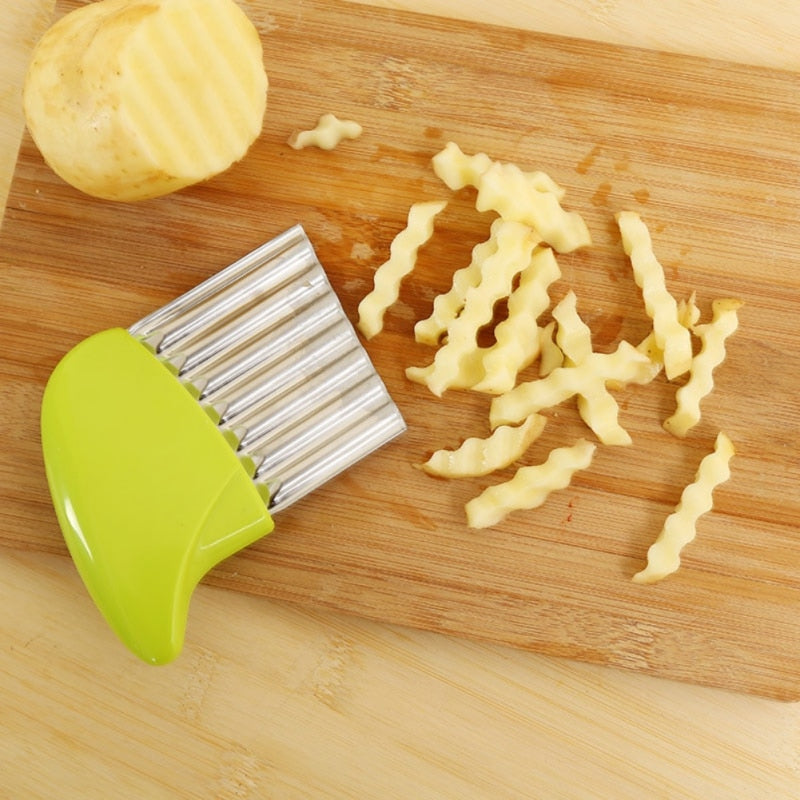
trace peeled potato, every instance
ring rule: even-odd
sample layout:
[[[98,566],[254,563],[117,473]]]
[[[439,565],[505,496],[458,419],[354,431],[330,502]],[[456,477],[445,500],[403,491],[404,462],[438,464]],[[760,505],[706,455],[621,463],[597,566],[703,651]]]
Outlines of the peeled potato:
[[[130,201],[156,197],[212,177],[242,158],[261,131],[268,87],[259,33],[234,0],[100,0],[66,14],[47,31],[35,49],[24,87],[24,108],[28,129],[47,163],[60,177],[82,191],[104,199]]]

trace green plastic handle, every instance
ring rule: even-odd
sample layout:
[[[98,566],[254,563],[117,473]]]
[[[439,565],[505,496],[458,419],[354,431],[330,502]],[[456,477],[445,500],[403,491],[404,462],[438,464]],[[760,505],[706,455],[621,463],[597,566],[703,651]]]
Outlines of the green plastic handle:
[[[161,664],[173,660],[182,649],[190,599],[196,584],[211,567],[274,529],[265,501],[224,436],[203,409],[168,369],[142,344],[121,328],[93,335],[76,346],[61,360],[49,379],[42,402],[41,431],[46,472],[56,513],[68,548],[87,589],[112,628],[132,651],[148,663]]]

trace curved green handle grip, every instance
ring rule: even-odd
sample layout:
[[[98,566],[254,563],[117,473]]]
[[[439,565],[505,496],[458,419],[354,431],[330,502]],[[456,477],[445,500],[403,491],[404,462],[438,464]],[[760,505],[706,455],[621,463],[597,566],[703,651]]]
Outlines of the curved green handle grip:
[[[141,658],[153,664],[170,662],[182,648],[190,598],[196,584],[211,567],[274,529],[266,504],[223,435],[194,398],[156,357],[123,329],[111,329],[82,341],[62,359],[49,379],[42,402],[41,431],[47,477],[60,526],[73,559],[93,599],[115,632]]]

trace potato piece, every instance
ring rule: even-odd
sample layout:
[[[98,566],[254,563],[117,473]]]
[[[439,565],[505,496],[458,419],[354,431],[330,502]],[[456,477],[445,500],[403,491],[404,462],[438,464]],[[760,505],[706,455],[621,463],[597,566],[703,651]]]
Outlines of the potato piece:
[[[525,224],[505,221],[496,230],[497,251],[482,262],[480,281],[465,292],[463,312],[448,326],[446,343],[437,351],[433,363],[425,367],[411,367],[406,370],[407,376],[412,380],[425,383],[435,395],[440,396],[449,388],[456,388],[463,365],[477,349],[477,336],[481,327],[491,322],[497,301],[510,296],[515,278],[530,262],[533,252],[540,240],[539,235]]]
[[[560,204],[558,195],[553,192],[539,190],[533,186],[529,175],[513,164],[495,162],[480,178],[475,206],[478,211],[495,211],[505,220],[523,223],[533,227],[544,241],[560,253],[567,253],[591,244],[591,235],[583,219],[578,213],[565,211]]]
[[[576,366],[582,362],[593,352],[590,329],[577,312],[577,298],[573,290],[569,290],[559,303],[552,309],[552,316],[558,325],[556,333],[556,342],[564,356],[566,366]]]
[[[29,131],[48,164],[60,177],[82,191],[106,200],[133,201],[162,195],[214,176],[241,159],[260,133],[265,111],[268,80],[264,69],[261,42],[255,27],[233,0],[100,0],[66,14],[45,33],[34,52],[24,87],[24,110]]]
[[[625,252],[629,257],[637,284],[641,289],[647,315],[652,319],[656,343],[662,352],[666,377],[671,380],[687,372],[691,366],[692,346],[689,329],[682,324],[682,317],[691,316],[691,306],[680,309],[677,302],[667,289],[663,267],[656,258],[649,230],[639,215],[634,212],[620,212],[616,216]]]
[[[483,356],[484,378],[473,386],[473,390],[493,394],[503,394],[513,388],[521,371],[534,362],[540,353],[539,318],[548,307],[550,300],[548,292],[550,285],[561,277],[561,271],[553,251],[548,248],[536,247],[529,265],[521,272],[519,286],[512,291],[508,299],[508,317],[495,327],[495,344],[487,348]]]
[[[521,271],[519,285],[508,294],[508,316],[494,329],[495,343],[483,348],[474,341],[469,352],[457,358],[456,369],[447,380],[447,389],[468,389],[489,394],[499,395],[509,391],[513,388],[521,371],[534,362],[539,355],[541,343],[539,332],[538,319],[549,303],[548,287],[562,275],[555,256],[549,248],[536,247],[527,266]],[[455,298],[459,293],[456,281],[460,276],[473,284],[466,288],[474,291],[478,288],[483,262],[481,253],[487,258],[496,256],[499,249],[489,247],[493,239],[475,246],[472,264],[454,274],[454,286],[445,294],[436,297],[444,303],[434,303],[434,315],[422,321],[432,333],[448,312],[453,311],[453,321],[456,317]],[[437,366],[435,362],[424,367],[410,367],[405,371],[409,380],[426,385],[435,378]],[[503,227],[504,222],[499,219],[494,222]]]
[[[490,424],[492,428],[505,424],[516,424],[529,415],[557,405],[577,395],[596,396],[605,389],[607,382],[612,381],[622,385],[641,382],[643,378],[648,378],[652,372],[649,359],[626,341],[622,341],[613,353],[590,353],[579,365],[557,367],[545,377],[518,384],[510,391],[493,399],[490,409]],[[603,412],[614,414],[610,420],[601,415],[597,418],[583,419],[603,441],[603,430],[615,428],[616,410],[603,406]]]
[[[646,567],[632,576],[635,583],[653,583],[661,580],[678,569],[681,561],[680,554],[683,547],[695,538],[697,519],[713,508],[713,491],[731,477],[729,463],[735,452],[733,444],[727,435],[720,432],[716,438],[714,450],[703,458],[697,471],[694,481],[685,488],[676,509],[667,519],[660,534],[648,550]]]
[[[412,272],[415,267],[419,250],[433,235],[435,217],[442,212],[447,205],[446,201],[423,201],[412,205],[408,213],[406,227],[395,236],[390,246],[390,258],[379,266],[373,277],[373,289],[359,302],[357,327],[365,338],[371,339],[383,329],[383,320],[386,311],[398,298],[402,280]]]
[[[512,478],[506,482],[490,486],[465,505],[468,526],[472,528],[483,528],[490,527],[500,522],[512,511],[533,509],[543,505],[551,492],[568,487],[575,472],[588,468],[597,446],[581,438],[574,446],[556,448],[550,452],[545,462],[536,465],[520,467]]]
[[[601,442],[607,445],[631,445],[632,440],[629,434],[618,421],[619,407],[609,390],[610,381],[587,380],[585,388],[577,393],[577,406],[581,417],[595,433]],[[577,311],[577,298],[571,289],[552,311],[553,318],[558,323],[557,342],[564,355],[565,367],[581,367],[593,354],[591,331]],[[637,369],[635,377],[640,378],[651,373]],[[625,383],[615,382],[618,388],[622,388]]]
[[[473,391],[499,395],[508,391],[515,385],[519,372],[535,361],[540,352],[540,342],[538,319],[549,303],[548,286],[562,275],[556,259],[551,249],[537,247],[532,254],[530,262],[521,272],[519,286],[512,289],[507,301],[508,316],[494,328],[495,343],[481,348],[475,340],[473,349],[458,359],[457,370],[448,380],[447,389],[469,389]],[[475,289],[480,280],[483,261],[498,252],[496,244],[492,249],[490,240],[476,246],[471,264],[455,273],[453,286],[446,294],[437,296],[434,305],[434,315],[424,320],[426,331],[432,333],[451,311],[453,322],[463,306],[463,297],[458,306],[457,297],[467,281],[471,281],[470,289]],[[426,385],[435,371],[435,363],[424,367],[409,367],[405,373],[410,380]],[[505,225],[499,218],[494,224]]]
[[[470,156],[465,155],[455,142],[448,142],[445,148],[433,157],[432,163],[435,174],[452,190],[457,191],[468,186],[476,187],[479,183],[481,175],[490,167],[493,162],[486,153],[480,153]]]
[[[444,149],[435,155],[432,160],[434,172],[450,189],[457,191],[468,186],[479,188],[482,176],[496,163],[486,153],[480,153],[470,156],[465,155],[456,143],[448,142]],[[565,191],[548,174],[541,171],[525,172],[520,171],[532,191],[553,193],[559,201],[564,199]]]
[[[463,308],[467,291],[480,283],[482,265],[486,259],[497,254],[497,235],[503,223],[501,219],[495,219],[490,230],[490,236],[487,240],[476,245],[472,250],[471,260],[468,265],[457,270],[453,275],[451,288],[446,292],[435,297],[431,315],[415,324],[414,331],[416,342],[436,346]]]
[[[325,150],[334,150],[344,139],[357,139],[363,132],[362,126],[358,122],[351,120],[341,120],[331,113],[321,115],[314,129],[293,131],[288,140],[289,146],[297,150],[312,146]]]
[[[540,356],[539,375],[542,378],[546,377],[552,372],[564,364],[564,355],[557,343],[555,339],[556,325],[555,319],[538,331]]]
[[[421,467],[426,473],[440,477],[454,478],[484,476],[508,466],[521,457],[532,443],[541,435],[546,423],[546,417],[534,413],[519,426],[500,426],[487,438],[472,437],[467,439],[455,450],[437,450]]]
[[[714,301],[712,305],[713,317],[712,322],[695,326],[694,331],[702,343],[701,351],[692,359],[689,380],[675,392],[677,405],[675,412],[664,422],[664,428],[675,436],[684,437],[701,419],[700,403],[710,393],[714,387],[713,370],[722,363],[726,356],[725,340],[738,328],[738,318],[737,313],[742,304],[742,300],[731,298]]]

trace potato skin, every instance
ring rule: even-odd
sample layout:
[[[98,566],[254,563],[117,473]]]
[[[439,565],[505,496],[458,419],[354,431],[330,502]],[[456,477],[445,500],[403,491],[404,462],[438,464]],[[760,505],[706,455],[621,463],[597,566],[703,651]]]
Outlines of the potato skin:
[[[45,33],[34,52],[23,89],[23,104],[28,130],[47,163],[61,178],[87,194],[108,200],[131,201],[161,196],[214,176],[242,158],[261,130],[266,103],[267,77],[263,67],[261,42],[255,29],[233,0],[100,0],[66,14]],[[209,42],[236,52],[223,54],[232,64],[231,73],[241,85],[246,108],[224,138],[213,133],[226,108],[203,107],[186,126],[168,111],[169,98],[157,97],[161,84],[172,82],[189,101],[208,92],[209,72],[201,60],[176,66],[171,55],[178,47],[149,48],[146,38],[153,29],[178,37],[177,43],[187,51],[206,49],[208,43],[189,40],[193,26],[179,24],[186,15],[206,15],[212,29],[218,16],[232,32],[230,42]],[[165,81],[141,73],[130,54],[152,51],[155,70],[164,67]],[[140,120],[150,118],[158,131],[144,131]],[[172,152],[160,146],[159,141],[174,144]]]

